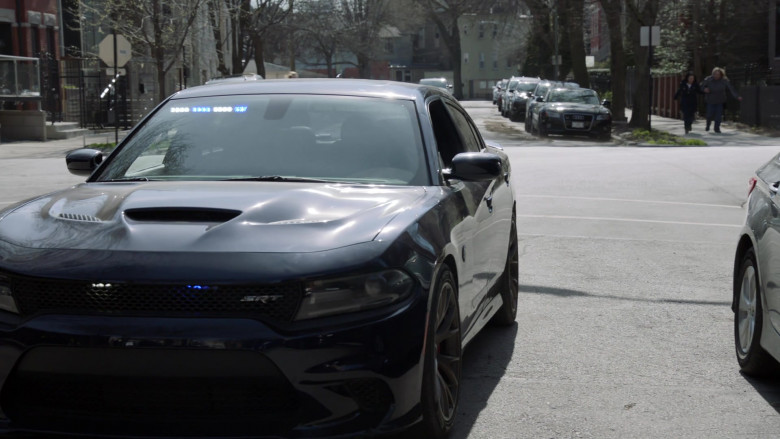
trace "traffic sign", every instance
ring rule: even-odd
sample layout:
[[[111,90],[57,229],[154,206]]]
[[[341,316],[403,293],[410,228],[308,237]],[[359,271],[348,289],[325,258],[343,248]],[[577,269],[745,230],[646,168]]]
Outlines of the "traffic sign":
[[[114,42],[113,35],[108,35],[99,43],[98,50],[98,54],[101,60],[107,65],[113,67],[114,65]],[[131,46],[128,40],[122,35],[117,35],[117,58],[116,67],[122,67],[132,58]]]
[[[641,26],[640,29],[640,46],[644,47],[651,46],[658,46],[660,43],[660,26]]]

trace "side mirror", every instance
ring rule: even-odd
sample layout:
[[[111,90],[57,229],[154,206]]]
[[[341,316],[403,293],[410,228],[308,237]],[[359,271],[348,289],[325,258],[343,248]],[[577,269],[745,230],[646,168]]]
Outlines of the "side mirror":
[[[606,99],[604,99],[601,103],[601,105],[607,108],[611,109],[611,101]]]
[[[98,150],[90,149],[78,149],[68,153],[66,156],[66,164],[68,169],[72,174],[82,176],[90,176],[93,172],[103,161],[103,152]]]
[[[457,154],[452,161],[452,166],[448,177],[469,181],[487,181],[492,180],[502,175],[502,165],[501,158],[495,154],[484,152],[470,152]]]
[[[536,98],[536,102],[544,102],[544,98],[541,96],[540,96]]]

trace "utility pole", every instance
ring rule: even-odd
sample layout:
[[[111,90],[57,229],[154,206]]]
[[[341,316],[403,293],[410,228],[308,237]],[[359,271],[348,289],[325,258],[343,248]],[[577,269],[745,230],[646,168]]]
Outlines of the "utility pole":
[[[290,71],[296,71],[295,51],[294,34],[293,26],[288,26],[289,30],[288,41],[288,49],[290,60]],[[294,5],[294,0],[289,0],[289,13],[287,19],[289,23],[293,21]]]
[[[553,4],[553,22],[554,44],[554,76],[555,80],[560,80],[560,66],[559,43],[559,25],[557,3]]]
[[[113,43],[113,74],[114,78],[112,79],[113,89],[113,108],[114,114],[115,136],[115,145],[118,145],[118,132],[119,128],[118,113],[118,84],[115,80],[119,77],[118,72],[118,50],[117,45],[116,22],[116,18],[114,15],[114,22],[112,27]]]

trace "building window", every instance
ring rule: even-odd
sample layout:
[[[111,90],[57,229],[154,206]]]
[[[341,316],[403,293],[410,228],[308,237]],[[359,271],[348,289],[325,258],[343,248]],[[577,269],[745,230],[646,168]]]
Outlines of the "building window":
[[[439,47],[440,49],[440,35],[438,31],[436,31],[434,38],[434,47],[438,49]]]
[[[493,26],[492,38],[495,39],[497,38],[498,32],[498,25],[494,23]]]
[[[468,64],[469,60],[469,53],[465,52],[463,56],[463,60],[465,64]]]
[[[485,58],[484,53],[480,53],[479,56],[479,67],[480,69],[484,69],[485,65]]]
[[[394,43],[392,40],[388,39],[385,43],[385,50],[387,54],[393,54],[394,52]]]
[[[507,68],[511,68],[512,66],[512,62],[511,58],[507,58],[506,61],[506,66]]]
[[[484,24],[482,23],[480,23],[478,28],[479,30],[479,39],[484,38]]]
[[[497,69],[498,67],[498,53],[494,51],[492,61],[492,65],[493,69]]]

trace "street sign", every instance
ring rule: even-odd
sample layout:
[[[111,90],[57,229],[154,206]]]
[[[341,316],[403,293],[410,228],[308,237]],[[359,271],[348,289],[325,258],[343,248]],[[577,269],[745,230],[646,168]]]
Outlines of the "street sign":
[[[595,57],[593,56],[586,56],[585,59],[585,64],[587,68],[593,68],[595,65]]]
[[[106,75],[111,76],[115,76],[115,73],[113,68],[107,68],[106,71]],[[119,77],[120,76],[126,76],[126,69],[124,68],[119,68],[120,69],[117,69]]]
[[[654,26],[651,27],[647,26],[642,26],[640,29],[640,46],[645,47],[650,45],[654,46],[658,46],[660,43],[660,26]],[[652,37],[652,41],[650,41],[650,37]]]
[[[114,66],[114,46],[113,35],[108,35],[99,43],[98,50],[99,57],[107,66]],[[117,58],[116,67],[123,67],[132,57],[130,42],[122,35],[117,35]]]

